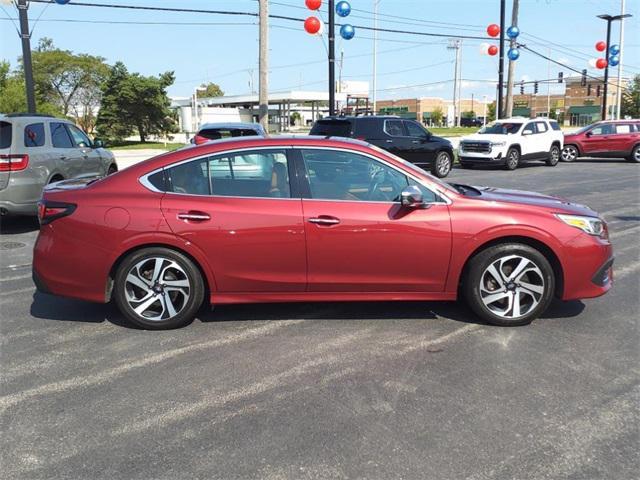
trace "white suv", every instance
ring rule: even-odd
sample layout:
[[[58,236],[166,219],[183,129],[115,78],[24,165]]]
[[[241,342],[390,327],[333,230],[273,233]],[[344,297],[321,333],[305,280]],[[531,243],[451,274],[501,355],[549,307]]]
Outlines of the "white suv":
[[[478,133],[462,138],[459,147],[459,162],[463,168],[468,168],[475,164],[503,165],[507,170],[515,170],[521,161],[538,160],[544,161],[550,166],[554,166],[558,163],[563,146],[563,134],[556,121],[543,118],[529,119],[517,118],[501,119],[485,126]]]

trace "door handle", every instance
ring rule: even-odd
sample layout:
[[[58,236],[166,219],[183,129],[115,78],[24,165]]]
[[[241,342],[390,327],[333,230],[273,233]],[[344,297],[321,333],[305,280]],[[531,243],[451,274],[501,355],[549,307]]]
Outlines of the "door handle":
[[[413,144],[418,144],[421,142],[417,140],[413,140],[412,143]]]
[[[387,138],[386,143],[393,143],[393,140],[388,139]]]
[[[325,226],[336,225],[340,223],[340,221],[338,218],[330,216],[323,216],[325,215],[317,217],[310,218],[307,220],[311,223]]]
[[[211,219],[210,215],[204,212],[198,211],[189,211],[187,212],[181,212],[177,214],[177,218],[181,220],[191,221],[196,222],[202,222],[207,221]]]
[[[68,157],[63,155],[62,155],[58,158],[61,160],[67,160]]]

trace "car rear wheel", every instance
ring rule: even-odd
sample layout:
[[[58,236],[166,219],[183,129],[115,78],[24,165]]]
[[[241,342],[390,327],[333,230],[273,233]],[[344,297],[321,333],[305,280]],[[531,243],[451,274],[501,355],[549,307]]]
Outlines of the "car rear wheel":
[[[452,156],[448,152],[442,151],[437,154],[436,159],[434,163],[432,168],[432,172],[435,176],[439,178],[443,178],[447,176],[450,172],[452,167]]]
[[[558,146],[557,145],[553,145],[550,150],[548,158],[546,162],[547,166],[555,166],[558,164],[560,156],[560,150]]]
[[[555,279],[553,270],[547,259],[537,250],[527,245],[511,243],[491,247],[481,252],[471,259],[463,285],[463,292],[468,304],[479,317],[491,324],[502,326],[516,326],[528,324],[547,309],[552,300],[555,287]]]
[[[508,170],[514,170],[518,167],[520,155],[519,151],[515,148],[510,148],[507,153],[505,167]]]
[[[189,258],[178,252],[163,247],[154,247],[137,251],[126,257],[120,265],[115,276],[114,291],[116,303],[124,316],[134,324],[145,329],[154,330],[170,329],[185,326],[192,322],[203,301],[204,295],[204,283],[199,270]]]
[[[562,151],[561,158],[562,161],[567,162],[572,162],[578,158],[579,154],[577,147],[573,145],[565,145]]]
[[[635,163],[640,163],[640,145],[636,145],[632,150],[631,154],[628,158],[628,161]]]

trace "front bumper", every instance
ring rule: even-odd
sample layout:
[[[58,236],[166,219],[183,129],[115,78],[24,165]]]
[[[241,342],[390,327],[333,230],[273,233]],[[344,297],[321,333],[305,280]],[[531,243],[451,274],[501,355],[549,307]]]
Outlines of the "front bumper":
[[[608,292],[613,285],[613,271],[612,267],[614,259],[612,246],[609,242],[586,234],[581,234],[567,245],[564,254],[563,264],[564,276],[563,300],[573,300],[598,297]]]
[[[467,164],[488,164],[499,165],[504,164],[505,159],[500,151],[496,156],[490,155],[474,155],[466,153],[460,153],[458,157],[460,163]]]

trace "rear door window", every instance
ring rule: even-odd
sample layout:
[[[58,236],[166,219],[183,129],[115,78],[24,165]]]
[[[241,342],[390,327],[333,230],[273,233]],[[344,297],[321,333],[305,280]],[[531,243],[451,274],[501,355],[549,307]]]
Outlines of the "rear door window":
[[[334,136],[350,138],[352,134],[352,123],[348,120],[320,120],[315,123],[309,135],[330,136]]]
[[[45,131],[43,123],[35,123],[26,126],[24,132],[24,147],[38,147],[43,146],[45,142],[44,133]]]
[[[12,139],[12,123],[2,121],[0,124],[0,149],[7,149],[11,147]]]
[[[387,134],[391,136],[406,136],[403,126],[402,120],[386,120],[384,124],[384,129]]]
[[[68,132],[64,123],[56,122],[51,122],[50,127],[52,142],[53,147],[58,148],[73,148],[74,144],[73,144]]]

